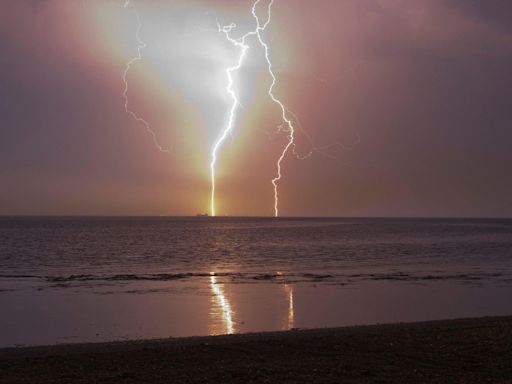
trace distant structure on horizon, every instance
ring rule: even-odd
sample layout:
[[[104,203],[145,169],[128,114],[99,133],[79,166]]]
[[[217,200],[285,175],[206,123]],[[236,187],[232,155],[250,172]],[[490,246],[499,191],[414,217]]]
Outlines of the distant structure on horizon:
[[[196,217],[209,217],[209,214],[207,213],[200,213],[196,214]]]

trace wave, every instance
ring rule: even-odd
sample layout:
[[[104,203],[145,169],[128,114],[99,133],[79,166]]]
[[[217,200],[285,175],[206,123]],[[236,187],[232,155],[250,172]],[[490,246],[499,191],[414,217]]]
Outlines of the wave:
[[[188,273],[126,274],[97,275],[91,274],[76,274],[57,276],[45,276],[25,274],[8,274],[0,275],[0,279],[27,279],[44,281],[62,287],[75,282],[109,282],[164,281],[176,281],[190,279],[203,279],[213,276],[220,277],[222,283],[255,283],[259,282],[276,283],[327,283],[346,284],[364,281],[400,281],[404,282],[441,281],[481,282],[499,280],[503,282],[512,282],[511,277],[500,272],[456,273],[436,273],[411,273],[403,272],[381,273],[324,274],[320,273],[269,273],[239,272],[201,273],[188,272]]]

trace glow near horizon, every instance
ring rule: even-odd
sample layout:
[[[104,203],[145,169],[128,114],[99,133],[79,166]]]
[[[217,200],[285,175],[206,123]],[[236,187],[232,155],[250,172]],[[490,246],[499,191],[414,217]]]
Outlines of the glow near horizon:
[[[274,0],[269,1],[267,7],[267,18],[263,26],[255,9],[262,0],[257,0],[252,4],[251,14],[256,23],[256,28],[237,39],[232,38],[230,34],[238,26],[234,23],[222,26],[217,22],[218,32],[223,33],[226,39],[240,50],[236,65],[229,67],[225,70],[228,81],[225,90],[232,102],[228,115],[228,122],[213,146],[211,152],[211,160],[209,165],[211,182],[210,211],[211,216],[216,216],[215,198],[216,188],[216,166],[219,152],[228,135],[232,134],[236,121],[236,114],[237,108],[240,104],[237,93],[233,88],[234,83],[233,74],[241,69],[250,46],[246,44],[246,39],[251,36],[255,36],[260,45],[263,49],[267,67],[267,72],[272,81],[268,89],[268,94],[272,101],[279,106],[281,113],[281,118],[288,128],[287,142],[276,163],[277,174],[271,181],[274,192],[274,203],[273,208],[275,217],[279,217],[279,202],[278,183],[282,177],[282,163],[290,148],[295,146],[295,129],[292,121],[288,116],[287,112],[294,116],[273,93],[277,80],[274,73],[267,43],[263,40],[262,33],[271,22],[271,11]],[[140,38],[140,32],[142,25],[140,17],[135,6],[131,4],[131,0],[126,0],[124,4],[125,9],[129,7],[133,10],[136,17],[137,26],[136,31],[136,55],[126,63],[122,78],[124,85],[123,95],[125,112],[132,116],[134,120],[142,124],[147,132],[151,135],[154,144],[159,151],[169,153],[169,149],[164,148],[158,141],[156,133],[147,121],[129,108],[128,86],[128,73],[135,62],[142,60],[142,50],[146,47],[146,43]],[[303,157],[296,155],[299,160]],[[306,157],[312,155],[311,151]]]

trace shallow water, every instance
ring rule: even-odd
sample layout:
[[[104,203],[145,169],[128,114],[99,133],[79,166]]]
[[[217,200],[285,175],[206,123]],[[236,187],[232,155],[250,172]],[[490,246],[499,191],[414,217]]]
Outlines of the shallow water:
[[[448,318],[512,314],[512,220],[360,219],[156,218],[1,218],[0,223],[0,346],[200,335]]]

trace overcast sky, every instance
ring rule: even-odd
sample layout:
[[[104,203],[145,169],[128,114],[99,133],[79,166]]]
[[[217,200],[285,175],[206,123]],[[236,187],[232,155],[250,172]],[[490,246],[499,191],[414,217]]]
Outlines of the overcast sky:
[[[305,160],[297,160],[290,152],[283,163],[283,177],[280,184],[279,207],[282,215],[347,216],[512,216],[512,2],[505,0],[275,0],[272,22],[265,33],[278,81],[275,92],[298,118],[297,153],[305,156],[313,146],[321,148]],[[128,74],[130,108],[149,122],[162,146],[170,149],[170,153],[160,153],[142,125],[124,111],[122,74],[128,61],[135,56],[137,22],[133,8],[123,8],[124,1],[74,0],[4,0],[0,2],[0,214],[87,215],[186,215],[208,211],[210,191],[209,170],[210,150],[226,119],[230,101],[225,91],[225,69],[236,62],[237,51],[216,30],[216,19],[225,24],[236,22],[241,33],[253,27],[249,1],[132,1],[140,15],[143,60],[135,63]],[[222,149],[218,165],[218,213],[233,215],[272,215],[274,198],[271,180],[276,175],[276,162],[287,138],[280,129],[279,111],[265,93],[270,83],[260,47],[251,39],[249,54],[236,82],[241,104],[234,133]]]

